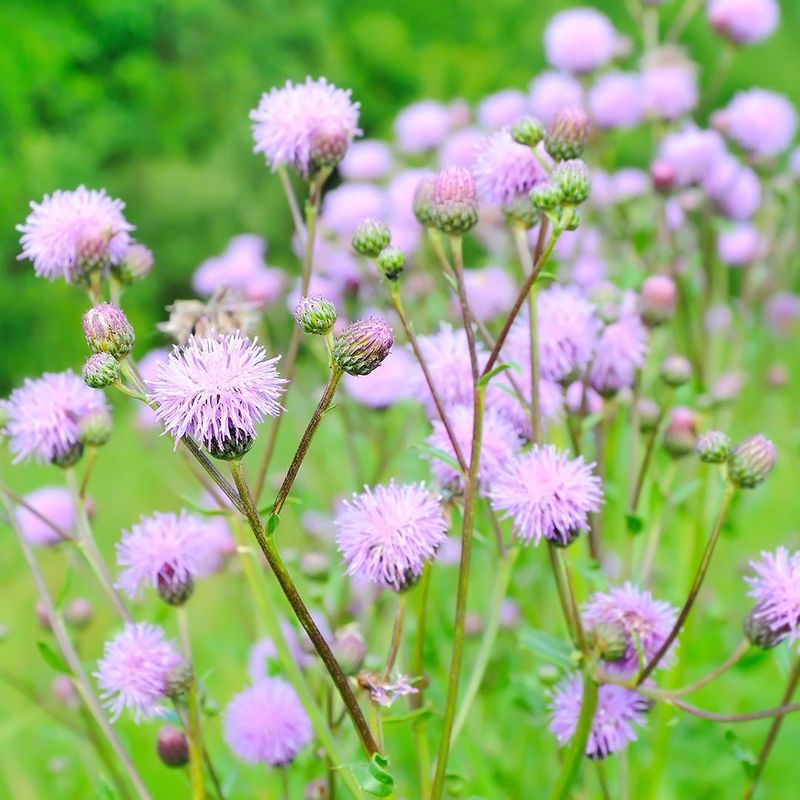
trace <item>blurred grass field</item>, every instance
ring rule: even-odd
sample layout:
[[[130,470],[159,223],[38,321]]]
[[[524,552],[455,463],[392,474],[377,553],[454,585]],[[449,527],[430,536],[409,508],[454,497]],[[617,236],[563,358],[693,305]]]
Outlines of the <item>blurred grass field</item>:
[[[79,366],[86,352],[78,321],[85,301],[73,288],[35,279],[29,264],[15,261],[19,240],[13,226],[25,218],[27,202],[59,187],[102,186],[127,202],[127,215],[156,256],[154,275],[126,297],[142,353],[161,339],[152,330],[168,301],[189,294],[188,277],[197,264],[237,233],[251,230],[268,236],[270,262],[295,269],[288,246],[289,218],[276,180],[252,153],[247,114],[262,91],[289,78],[324,74],[360,99],[366,135],[387,134],[394,114],[413,98],[463,96],[470,101],[507,86],[524,89],[544,62],[539,44],[546,17],[567,5],[563,0],[380,4],[357,0],[318,3],[96,0],[59,5],[30,1],[0,3],[0,167],[6,179],[0,197],[0,263],[4,272],[0,304],[0,392],[4,395],[26,375]],[[748,557],[779,544],[800,548],[800,429],[797,342],[776,343],[752,340],[745,355],[748,381],[729,430],[734,438],[761,431],[778,443],[780,464],[766,486],[742,497],[715,561],[707,589],[680,646],[692,659],[667,679],[676,684],[697,678],[724,659],[739,640],[741,620],[749,608],[741,576]],[[517,797],[536,798],[552,782],[558,767],[555,744],[546,729],[539,660],[503,632],[472,718],[453,755],[452,768],[470,780],[468,797],[505,800],[497,786],[517,786]],[[741,796],[747,749],[759,747],[769,723],[723,726],[673,714],[668,749],[646,732],[628,754],[634,798],[719,800]],[[90,492],[97,500],[97,536],[110,559],[120,530],[148,511],[177,509],[185,496],[198,496],[189,474],[167,440],[141,435],[130,426],[130,404],[116,400],[116,432],[99,462]],[[93,753],[5,680],[0,680],[0,798],[95,798]],[[189,608],[197,660],[213,699],[223,706],[244,685],[247,648],[260,629],[237,582],[214,578],[200,587]],[[0,673],[24,678],[46,697],[54,674],[37,652],[36,641],[48,637],[36,627],[33,586],[6,526],[1,529]],[[742,53],[725,81],[722,101],[740,86],[757,84],[784,92],[800,106],[800,2],[785,0],[783,27],[769,42]],[[300,509],[331,510],[317,499],[357,490],[359,479],[348,466],[341,415],[333,412],[303,469],[300,505],[280,529],[287,551],[304,546],[295,518]],[[777,705],[789,661],[785,649],[744,661],[721,681],[692,699],[713,710],[745,711]],[[530,548],[522,553],[512,590],[527,625],[562,634],[542,553]],[[408,409],[396,408],[383,416],[355,417],[367,434],[393,441],[389,474],[426,479],[429,470],[411,445],[425,436],[421,413],[407,429]],[[166,770],[154,756],[154,725],[137,727],[127,719],[118,726],[158,799],[188,796],[185,776]],[[800,718],[789,718],[763,778],[762,798],[796,798]],[[443,675],[448,657],[455,569],[436,574],[427,669]],[[276,463],[287,464],[323,378],[314,359],[307,355],[300,367],[304,389],[295,393],[283,427]],[[209,727],[210,746],[223,770],[240,770],[236,790],[253,797],[276,797],[278,782],[261,770],[238,766],[223,743],[218,720]],[[85,570],[77,569],[69,594],[93,599],[99,620],[80,638],[81,653],[91,665],[113,620]],[[695,490],[673,516],[662,543],[663,558],[682,558],[695,527]],[[0,455],[0,478],[20,493],[59,479],[57,470],[11,465]],[[706,77],[717,62],[720,46],[698,18],[687,37]],[[470,607],[484,609],[491,588],[494,562],[479,542]],[[763,370],[774,360],[795,370],[789,386],[770,394],[763,391]],[[388,640],[392,598],[384,596],[374,611],[372,636]],[[316,777],[319,763],[308,751],[293,774],[292,797],[302,798],[303,773]],[[401,727],[386,734],[400,762],[412,763],[409,731]],[[620,0],[595,1],[626,32],[632,27]],[[43,559],[56,591],[65,574],[60,556],[46,553]],[[676,603],[686,588],[661,579],[660,594]],[[272,328],[289,330],[289,314],[281,304],[273,310]],[[158,619],[164,612],[152,597],[143,605],[141,618]],[[636,164],[643,151],[632,140],[619,159]],[[623,538],[622,519],[610,515],[609,536]],[[442,705],[442,682],[430,690],[434,705]],[[371,466],[366,445],[359,451],[365,468]],[[679,481],[695,481],[694,466]],[[590,796],[597,790],[588,769]]]

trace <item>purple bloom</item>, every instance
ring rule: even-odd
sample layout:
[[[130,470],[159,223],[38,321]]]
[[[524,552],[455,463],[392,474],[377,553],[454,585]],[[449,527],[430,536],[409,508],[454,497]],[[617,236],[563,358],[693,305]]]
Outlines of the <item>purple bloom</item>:
[[[573,414],[581,414],[585,405],[587,414],[598,414],[602,412],[604,402],[602,397],[590,387],[584,385],[583,381],[577,379],[567,387],[566,394],[566,405]]]
[[[768,326],[773,333],[780,337],[786,337],[792,334],[800,316],[800,295],[789,292],[779,292],[771,296],[764,307],[764,316]]]
[[[534,445],[530,452],[513,457],[494,481],[490,491],[492,505],[497,510],[505,512],[504,518],[512,518],[515,535],[526,543],[532,541],[537,545],[543,538],[567,545],[586,526],[588,513],[598,510],[604,498],[600,479],[592,473],[593,464],[586,464],[581,456],[571,460],[566,452],[561,452],[551,445]]]
[[[99,264],[117,263],[126,251],[131,240],[129,234],[134,228],[123,216],[124,203],[108,196],[104,190],[89,190],[82,185],[73,191],[58,191],[44,197],[41,203],[30,202],[31,211],[23,225],[16,226],[23,235],[21,239],[22,251],[18,258],[32,260],[36,275],[52,280],[63,276],[68,283],[75,278],[81,261],[96,259]]]
[[[275,365],[280,358],[267,359],[265,351],[256,341],[234,335],[199,339],[192,336],[184,347],[174,347],[166,364],[161,365],[158,379],[152,383],[151,399],[158,404],[156,414],[177,444],[181,437],[188,434],[207,447],[222,450],[242,437],[255,438],[255,427],[266,415],[277,416],[282,412],[279,399],[286,381],[278,376]]]
[[[250,112],[253,136],[255,143],[254,152],[263,152],[273,170],[280,166],[290,166],[307,178],[316,166],[317,151],[333,147],[343,155],[350,141],[361,132],[358,126],[359,104],[351,101],[351,93],[329,84],[325,78],[314,80],[308,76],[303,84],[293,84],[288,81],[283,88],[275,88],[262,95],[258,107]]]
[[[248,675],[252,683],[256,684],[263,679],[270,676],[269,662],[278,663],[277,652],[274,642],[266,637],[257,641],[250,649],[248,656]],[[301,668],[306,668],[314,662],[313,656],[305,652],[301,645],[295,628],[286,619],[280,619],[280,626],[292,657]]]
[[[528,103],[526,95],[522,92],[514,89],[506,89],[488,96],[481,101],[477,110],[478,121],[482,127],[492,130],[500,129],[512,125],[527,112]]]
[[[399,675],[393,680],[386,680],[381,675],[362,673],[359,677],[359,681],[369,692],[372,701],[384,707],[390,708],[398,698],[418,693],[418,689],[412,685],[408,676]]]
[[[535,185],[546,180],[547,176],[541,164],[530,148],[514,141],[508,129],[504,129],[485,140],[474,165],[474,171],[478,191],[491,202],[501,205],[509,205],[519,198],[526,196]]]
[[[158,702],[165,696],[171,676],[184,662],[175,647],[165,637],[160,627],[146,623],[128,623],[118,635],[104,644],[104,656],[98,663],[98,670],[94,673],[101,691],[99,695],[111,712],[111,720],[115,721],[124,709],[131,711],[136,722],[164,713]]]
[[[455,132],[446,139],[439,150],[439,163],[442,168],[454,166],[471,168],[485,139],[485,135],[473,128],[467,128]]]
[[[384,193],[374,185],[367,183],[351,183],[342,185],[328,192],[324,199],[321,220],[326,227],[342,238],[349,239],[363,220],[369,218],[379,219],[383,218],[386,206]]]
[[[380,180],[386,177],[392,169],[394,158],[390,147],[384,142],[374,139],[355,142],[349,147],[346,155],[339,166],[339,171],[342,177],[350,181],[363,181]]]
[[[479,482],[482,490],[488,489],[497,475],[522,444],[522,440],[518,431],[509,419],[498,411],[488,407],[484,416],[481,453],[479,465]],[[459,404],[445,410],[459,448],[464,458],[468,460],[472,438],[473,424],[473,410],[471,406]],[[460,471],[436,456],[432,456],[430,460],[431,470],[440,485],[444,487],[454,484],[459,491],[463,490],[463,479]],[[425,440],[429,446],[444,453],[456,462],[455,453],[443,423],[439,419],[432,421],[433,433]]]
[[[611,671],[632,674],[639,669],[639,651],[645,665],[653,658],[666,640],[677,618],[677,610],[667,603],[654,600],[650,592],[638,588],[629,582],[622,586],[610,588],[608,592],[595,592],[583,607],[582,618],[586,629],[599,625],[620,625],[625,633],[625,652],[620,660],[607,663],[605,667]],[[673,644],[666,658],[659,663],[659,667],[668,666],[674,649]]]
[[[606,684],[599,687],[598,702],[585,752],[589,758],[604,758],[623,749],[637,739],[635,727],[642,727],[646,724],[644,715],[649,706],[648,701],[635,692],[616,685]],[[561,681],[555,689],[550,702],[551,716],[550,729],[560,744],[565,745],[573,736],[577,726],[583,699],[583,684],[580,674],[572,674]]]
[[[587,73],[607,64],[614,57],[618,44],[617,34],[610,20],[605,15],[590,7],[577,7],[560,12],[550,19],[544,33],[544,45],[548,62],[557,68],[576,73]]]
[[[702,130],[689,126],[678,132],[665,136],[660,145],[659,159],[670,165],[674,172],[674,181],[677,186],[684,187],[701,182],[714,162],[725,155],[725,143],[716,131]]]
[[[604,395],[613,394],[623,388],[633,385],[637,370],[643,366],[648,349],[646,329],[637,316],[627,316],[609,325],[604,329],[596,346],[594,359],[589,370],[589,380],[595,390]]]
[[[744,266],[752,263],[763,257],[766,251],[766,244],[757,228],[749,223],[741,223],[720,232],[718,239],[718,254],[721,260],[730,266]]]
[[[733,156],[726,153],[711,163],[702,181],[702,187],[722,215],[736,221],[743,221],[752,217],[761,206],[762,196],[761,185],[757,174],[751,169],[743,165]]]
[[[400,348],[393,348],[378,368],[367,375],[361,376],[344,375],[343,384],[349,395],[364,406],[377,409],[385,409],[404,399],[410,397],[413,391],[412,381],[417,364],[407,351]]]
[[[642,88],[645,106],[649,114],[660,119],[673,120],[691,111],[698,104],[699,96],[694,66],[688,63],[679,62],[673,63],[654,64],[645,68],[642,74]]]
[[[727,107],[714,115],[714,126],[739,145],[742,149],[755,156],[768,157],[779,155],[788,149],[792,142],[797,128],[797,114],[793,105],[784,95],[758,88],[754,88],[736,94]]]
[[[394,131],[399,152],[409,154],[424,152],[440,145],[452,126],[451,111],[441,103],[431,100],[423,100],[408,106],[399,113],[394,122]]]
[[[251,764],[267,764],[274,767],[288,766],[300,751],[312,741],[311,723],[299,699],[290,684],[280,678],[265,678],[236,695],[226,709],[224,719],[224,736],[228,745],[237,757]]]
[[[473,316],[480,321],[487,322],[491,320],[499,314],[508,312],[513,304],[518,292],[516,285],[506,270],[497,266],[490,266],[479,269],[468,269],[464,271],[464,282],[467,296]],[[454,306],[457,301],[453,300]]]
[[[768,627],[775,637],[786,638],[793,642],[800,638],[800,553],[790,553],[785,547],[780,547],[773,553],[762,551],[760,560],[749,562],[755,573],[754,577],[744,578],[750,587],[748,594],[757,601],[753,616]]]
[[[707,8],[707,16],[710,24],[718,32],[740,46],[759,42],[773,34],[779,24],[780,12],[777,0],[709,0]]]
[[[439,497],[426,490],[424,484],[397,484],[393,481],[387,486],[378,485],[374,490],[366,487],[363,493],[343,502],[336,515],[337,543],[347,567],[345,574],[367,579],[379,586],[399,590],[421,574],[426,562],[433,558],[437,548],[445,540],[447,527],[439,502]]]
[[[522,374],[513,373],[517,391],[512,383],[508,373],[502,374],[493,379],[486,391],[486,408],[492,410],[509,421],[523,440],[530,440],[532,436],[532,427],[530,410],[531,394],[531,376],[529,364],[522,364]],[[540,377],[539,386],[539,399],[542,423],[558,420],[563,410],[563,395],[561,387],[555,382]]]
[[[9,447],[14,457],[14,464],[32,457],[41,462],[55,463],[67,456],[79,446],[80,422],[85,418],[101,412],[111,413],[102,391],[90,388],[70,370],[59,373],[46,373],[39,379],[25,379],[23,386],[14,390],[8,400],[0,402],[8,417],[4,430],[10,438]]]
[[[29,506],[66,533],[71,533],[75,523],[75,506],[71,494],[65,487],[49,486],[34,490],[23,498]],[[61,543],[63,539],[56,530],[30,510],[20,505],[15,512],[17,523],[25,539],[34,546],[51,546]]]
[[[583,89],[579,81],[567,74],[550,71],[546,71],[537,76],[529,86],[529,101],[532,113],[543,122],[545,126],[551,125],[558,112],[566,108],[582,108],[584,102]]]
[[[642,120],[644,113],[641,79],[637,74],[621,72],[610,72],[600,77],[588,93],[588,107],[593,123],[600,128],[607,129],[628,128],[638,125]]]

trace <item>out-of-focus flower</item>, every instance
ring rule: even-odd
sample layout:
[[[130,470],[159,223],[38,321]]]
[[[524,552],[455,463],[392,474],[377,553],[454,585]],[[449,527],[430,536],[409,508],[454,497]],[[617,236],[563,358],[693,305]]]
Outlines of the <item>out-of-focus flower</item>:
[[[15,512],[16,521],[24,537],[34,546],[52,546],[62,542],[63,538],[54,526],[69,535],[73,530],[75,522],[75,506],[70,492],[65,487],[49,486],[40,488],[24,496],[24,500],[32,510],[19,504]],[[42,517],[54,524],[49,525]]]
[[[544,43],[547,60],[556,68],[576,73],[587,73],[607,64],[615,55],[618,45],[618,36],[610,20],[605,15],[590,7],[578,7],[559,12],[550,19],[544,33]]]
[[[372,181],[384,179],[391,171],[394,159],[391,149],[386,143],[375,139],[368,139],[352,143],[338,168],[342,177],[350,181]]]
[[[517,287],[507,271],[501,267],[495,266],[489,266],[479,269],[468,269],[464,271],[464,282],[467,296],[473,316],[480,321],[487,322],[502,313],[509,311],[517,295]]]
[[[590,115],[595,126],[604,129],[613,129],[634,127],[640,123],[644,114],[644,107],[641,80],[638,74],[614,71],[601,76],[589,91],[587,101]]]
[[[717,32],[739,45],[747,45],[762,41],[774,33],[779,23],[780,11],[777,0],[709,0],[707,8],[707,16],[710,24]]]
[[[493,203],[500,205],[509,205],[522,196],[527,200],[527,195],[536,184],[545,181],[547,176],[539,160],[530,148],[515,142],[508,129],[504,129],[485,140],[479,152],[473,168],[476,185],[480,194]]]
[[[312,738],[312,728],[311,723],[300,701],[291,685],[280,678],[265,678],[236,695],[225,710],[224,721],[224,734],[226,742],[237,757],[251,764],[267,764],[274,767],[288,766],[300,751],[310,743]]]
[[[385,197],[381,190],[372,184],[364,183],[345,183],[325,194],[322,207],[321,222],[334,233],[345,239],[350,239],[360,223],[366,218],[382,219],[385,211]]]
[[[770,157],[779,155],[787,150],[793,141],[797,126],[797,113],[791,102],[784,95],[758,88],[754,88],[737,93],[728,105],[713,116],[713,125],[751,155],[762,157]]]
[[[745,439],[734,447],[729,456],[727,464],[729,479],[738,487],[751,489],[762,483],[768,476],[776,464],[777,454],[774,443],[762,435],[755,435]]]
[[[766,245],[758,229],[749,223],[741,223],[720,232],[718,239],[718,254],[721,260],[730,266],[745,266],[762,258],[766,253]]]
[[[485,139],[485,135],[473,127],[453,132],[445,141],[439,150],[439,163],[441,167],[455,166],[471,168]]]
[[[589,378],[591,386],[602,395],[611,395],[623,388],[633,385],[637,369],[643,365],[647,350],[647,331],[637,316],[627,316],[605,327],[595,347],[595,355],[589,370]]]
[[[761,184],[757,175],[752,169],[743,165],[732,155],[726,154],[714,160],[702,180],[702,187],[724,217],[737,221],[743,221],[752,217],[761,206],[762,196]]]
[[[450,110],[442,104],[432,100],[422,100],[406,107],[397,116],[394,122],[394,131],[399,152],[411,154],[423,152],[439,146],[452,127],[452,120]]]
[[[429,492],[423,484],[396,484],[393,480],[388,486],[366,487],[364,491],[343,502],[336,515],[337,543],[347,568],[346,574],[368,580],[381,587],[402,590],[416,579],[446,537],[447,526],[437,496]]]
[[[682,187],[700,183],[708,172],[712,164],[725,155],[725,143],[716,131],[701,130],[693,126],[688,126],[682,130],[665,136],[660,145],[658,158],[672,167],[674,175],[673,180],[675,185]]]
[[[785,638],[794,643],[800,636],[800,553],[791,553],[784,547],[780,547],[773,553],[762,551],[760,560],[749,562],[756,575],[744,577],[750,588],[748,594],[757,602],[752,614],[753,618],[769,630],[772,646]]]
[[[271,661],[274,666],[278,664],[277,650],[271,638],[263,638],[254,643],[248,652],[248,676],[254,685],[263,679],[271,676],[272,670]],[[280,626],[291,656],[301,668],[305,669],[315,662],[313,656],[306,652],[301,645],[295,628],[286,619],[280,619]]]
[[[800,295],[789,292],[779,292],[771,296],[764,307],[764,316],[768,326],[775,335],[783,337],[791,335],[800,319]]]
[[[566,108],[582,108],[584,101],[583,88],[578,80],[568,74],[550,71],[546,71],[538,75],[532,82],[529,88],[529,101],[532,113],[547,126],[551,124],[559,110]]]
[[[677,61],[650,65],[645,67],[641,76],[644,105],[649,115],[666,120],[674,120],[691,111],[698,103],[699,95],[694,65],[684,61]]]
[[[403,348],[393,348],[378,369],[365,376],[344,375],[343,385],[348,394],[364,406],[377,409],[385,409],[413,394],[413,377],[415,373],[416,364],[412,356]]]
[[[514,89],[506,89],[488,96],[482,100],[478,106],[477,113],[478,122],[483,127],[491,130],[504,128],[510,126],[526,113],[528,104],[527,96],[522,92]]]

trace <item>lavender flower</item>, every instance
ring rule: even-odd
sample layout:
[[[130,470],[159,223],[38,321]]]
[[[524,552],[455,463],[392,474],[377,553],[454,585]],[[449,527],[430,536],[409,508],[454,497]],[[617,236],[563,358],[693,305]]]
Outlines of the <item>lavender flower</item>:
[[[642,74],[642,88],[646,110],[652,116],[666,120],[674,120],[686,114],[696,106],[699,100],[699,94],[695,72],[693,65],[682,61],[654,64],[645,68]]]
[[[528,104],[525,94],[515,89],[506,89],[485,97],[480,103],[477,110],[478,121],[482,127],[491,130],[496,130],[512,125],[526,113]]]
[[[762,194],[759,178],[753,170],[743,165],[733,156],[726,153],[719,157],[709,165],[707,171],[702,180],[702,187],[722,215],[736,221],[743,221],[752,217],[761,206]]]
[[[647,343],[647,331],[637,316],[629,316],[607,326],[603,331],[596,346],[594,359],[589,369],[589,379],[592,387],[602,395],[611,395],[623,388],[633,385],[637,370],[643,365],[648,348]]]
[[[108,196],[104,190],[89,190],[82,185],[73,191],[58,191],[44,197],[41,203],[30,202],[31,212],[23,225],[16,226],[23,235],[21,239],[22,251],[18,258],[32,260],[36,275],[52,280],[61,277],[70,283],[95,267],[105,269],[109,264],[117,263],[126,251],[130,241],[129,233],[134,228],[123,217],[124,203]]]
[[[532,113],[547,126],[551,124],[560,110],[567,108],[581,108],[584,102],[583,89],[579,81],[571,76],[563,73],[547,71],[542,73],[533,80],[529,88],[529,100]]]
[[[591,472],[594,464],[586,464],[581,456],[571,460],[566,452],[561,452],[551,445],[534,445],[530,453],[514,456],[495,479],[489,493],[494,509],[505,512],[504,518],[512,518],[515,535],[524,542],[538,544],[543,537],[562,545],[568,545],[582,528],[586,527],[588,513],[598,510],[603,500],[601,480]]]
[[[102,392],[89,387],[70,370],[60,373],[45,373],[40,379],[25,379],[22,387],[15,389],[7,400],[0,403],[0,408],[4,409],[8,417],[4,430],[10,438],[9,446],[14,458],[14,463],[33,458],[41,462],[47,462],[65,466],[74,462],[81,452],[80,437],[80,421],[99,412],[110,412]]]
[[[277,650],[272,639],[266,637],[255,642],[249,650],[247,662],[247,671],[251,682],[255,684],[270,676],[270,662],[278,663]],[[301,644],[295,629],[287,620],[281,618],[280,626],[292,657],[303,670],[315,662],[313,656],[305,652]]]
[[[359,224],[366,218],[382,219],[386,211],[386,199],[384,193],[374,185],[366,183],[352,183],[340,185],[326,194],[323,202],[321,220],[324,226],[343,239],[349,239],[354,233]]]
[[[750,587],[748,594],[757,602],[752,615],[754,619],[767,627],[771,633],[775,643],[786,638],[793,642],[800,638],[800,553],[791,553],[784,547],[780,547],[773,553],[762,551],[760,560],[749,562],[756,576],[744,578]]]
[[[587,73],[605,65],[613,58],[618,44],[617,34],[611,22],[605,15],[590,7],[576,7],[561,12],[552,17],[544,31],[544,43],[547,60],[557,68],[576,73]]]
[[[67,534],[71,533],[75,523],[75,506],[71,494],[66,488],[54,486],[38,488],[24,497],[25,503]],[[22,534],[28,542],[35,546],[48,547],[61,543],[63,539],[57,531],[29,509],[20,505],[15,512],[16,520]]]
[[[235,696],[226,709],[224,720],[224,734],[226,742],[237,757],[251,764],[267,764],[274,767],[288,766],[300,751],[310,743],[312,738],[312,729],[310,721],[293,688],[286,681],[276,678],[266,678]]]
[[[216,455],[247,451],[256,435],[255,426],[267,415],[278,416],[282,410],[278,401],[286,381],[278,376],[275,365],[280,358],[267,359],[265,350],[257,343],[235,334],[228,336],[200,339],[191,336],[186,346],[174,348],[166,363],[160,366],[158,378],[153,382],[150,398],[158,404],[156,414],[177,445],[181,437],[189,434]]]
[[[677,618],[677,611],[667,603],[654,600],[650,592],[639,588],[628,582],[622,586],[610,588],[608,592],[595,592],[583,607],[582,620],[586,629],[602,625],[620,625],[625,635],[625,649],[621,658],[606,665],[607,670],[631,675],[640,667],[640,656],[645,665],[653,658],[667,638]],[[659,667],[668,666],[674,645],[666,658],[659,663]]]
[[[625,748],[631,742],[636,741],[636,727],[643,727],[645,723],[644,715],[648,708],[648,700],[635,692],[616,685],[606,684],[599,687],[598,703],[587,744],[585,754],[591,758],[604,758]],[[575,733],[583,700],[583,684],[579,673],[568,676],[556,687],[550,702],[551,717],[549,728],[561,745],[565,745]]]
[[[720,259],[730,266],[735,267],[745,266],[762,258],[767,253],[767,245],[760,232],[754,225],[747,223],[740,223],[728,229],[721,231],[718,237],[718,254]]]
[[[413,389],[413,377],[416,367],[416,363],[413,358],[405,349],[393,348],[378,368],[368,375],[360,376],[344,375],[343,385],[348,394],[359,403],[367,407],[377,409],[385,409],[411,396]]]
[[[545,181],[547,177],[543,167],[530,148],[515,142],[508,129],[504,129],[485,140],[474,165],[474,171],[478,192],[491,202],[500,205],[509,205],[521,197],[525,197],[536,184]]]
[[[758,157],[770,157],[779,155],[787,150],[791,144],[797,128],[797,113],[791,102],[781,94],[757,88],[753,88],[735,95],[726,108],[714,115],[714,126],[749,153]]]
[[[341,161],[351,140],[362,132],[358,127],[359,104],[352,102],[350,91],[337,88],[323,77],[315,81],[308,76],[303,84],[293,84],[288,81],[283,88],[274,88],[268,93],[263,94],[257,108],[250,112],[250,118],[253,122],[252,130],[255,143],[254,152],[262,152],[273,170],[280,166],[291,166],[305,177],[310,177],[319,167],[332,166]]]
[[[111,712],[111,720],[115,721],[124,709],[131,711],[136,722],[164,713],[158,702],[166,695],[171,677],[183,662],[175,647],[165,639],[164,632],[160,627],[146,623],[127,623],[120,634],[104,644],[104,656],[98,663],[98,670],[94,673],[101,691],[99,695]]]
[[[452,124],[451,114],[447,107],[433,100],[423,100],[408,106],[399,113],[394,122],[394,131],[398,148],[401,153],[411,154],[424,152],[440,145],[451,128]]]
[[[669,165],[673,171],[673,181],[677,186],[682,187],[700,183],[708,172],[711,165],[725,155],[725,144],[717,131],[701,130],[693,126],[688,126],[681,131],[666,135],[661,143],[658,156],[659,160]]]
[[[374,139],[355,142],[350,146],[346,155],[339,166],[339,171],[342,177],[350,181],[364,181],[381,180],[389,174],[393,166],[394,158],[390,147],[384,142]]]
[[[426,490],[424,484],[397,484],[393,481],[387,486],[379,485],[374,490],[366,487],[363,493],[343,502],[336,515],[337,539],[338,547],[347,566],[346,574],[367,579],[381,587],[401,590],[420,575],[426,562],[434,556],[437,548],[445,539],[447,527],[439,503],[439,498]]]
[[[644,113],[641,79],[635,74],[616,71],[601,76],[590,90],[588,96],[588,106],[593,123],[598,127],[604,129],[628,128],[638,125],[642,120]]]
[[[780,11],[777,0],[709,0],[707,8],[707,16],[710,24],[716,31],[738,45],[747,45],[762,41],[774,33],[779,23]]]

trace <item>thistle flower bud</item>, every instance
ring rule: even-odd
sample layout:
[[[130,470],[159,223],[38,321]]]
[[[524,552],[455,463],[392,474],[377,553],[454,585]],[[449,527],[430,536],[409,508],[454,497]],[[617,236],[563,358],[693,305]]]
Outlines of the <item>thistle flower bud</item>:
[[[693,410],[685,407],[674,407],[671,412],[664,438],[664,446],[668,453],[675,459],[685,456],[694,450],[697,437],[697,415]]]
[[[333,359],[340,369],[351,375],[368,375],[378,367],[388,354],[394,342],[392,331],[382,319],[373,316],[351,324],[335,339],[333,347]]]
[[[721,464],[726,462],[730,456],[732,445],[730,437],[726,434],[720,431],[709,431],[702,434],[698,439],[695,448],[700,460],[705,463]]]
[[[329,800],[330,797],[327,785],[325,781],[318,779],[307,784],[304,791],[303,800]]]
[[[82,376],[85,383],[91,388],[100,389],[118,382],[120,376],[119,363],[113,356],[107,353],[95,353],[88,358],[82,369]]]
[[[470,171],[462,167],[447,167],[437,174],[432,191],[431,204],[434,227],[447,234],[461,235],[469,231],[478,222],[478,198],[474,180]]]
[[[581,217],[579,213],[573,209],[569,208],[563,213],[569,212],[565,224],[562,217],[562,223],[564,226],[564,230],[572,232],[576,231],[580,227],[581,221]]]
[[[164,695],[173,701],[184,699],[190,686],[194,679],[191,664],[183,661],[166,676],[164,690]]]
[[[79,243],[77,248],[75,268],[73,277],[79,284],[88,285],[90,281],[90,276],[95,273],[104,273],[108,269],[110,262],[109,244],[113,236],[113,232],[109,229],[97,235],[86,237]]]
[[[398,248],[386,247],[377,257],[377,264],[387,279],[391,281],[397,281],[401,272],[403,271],[406,259],[405,253]]]
[[[85,313],[83,319],[83,328],[87,344],[94,353],[107,353],[118,359],[124,358],[133,350],[135,339],[135,334],[132,327],[123,311],[115,305],[110,303],[104,303],[96,306]]]
[[[590,124],[588,116],[581,110],[577,108],[563,108],[556,115],[544,137],[544,146],[547,153],[554,159],[558,161],[564,161],[577,158],[583,153],[589,132]]]
[[[620,623],[599,623],[588,631],[588,643],[605,661],[617,661],[623,658],[626,652],[627,639],[624,627]]]
[[[671,319],[674,314],[677,302],[677,289],[674,281],[666,275],[654,275],[645,280],[642,286],[640,296],[640,311],[643,322],[651,328],[663,324]]]
[[[559,207],[563,200],[563,195],[559,186],[549,181],[535,185],[529,195],[530,200],[534,207],[543,211],[552,211]]]
[[[305,333],[317,335],[325,335],[331,331],[337,319],[337,312],[332,302],[320,296],[302,297],[295,309],[295,319],[298,325]]]
[[[80,441],[76,441],[67,449],[62,452],[58,453],[51,459],[50,463],[58,467],[65,469],[77,464],[83,454],[84,446]]]
[[[529,229],[535,226],[539,220],[539,213],[527,195],[523,194],[514,198],[512,202],[502,205],[502,212],[506,222],[510,226],[516,226],[520,225],[526,229]]]
[[[185,576],[179,576],[170,566],[165,564],[157,576],[157,588],[160,598],[168,604],[174,606],[181,606],[187,601],[193,592],[194,586],[194,581],[191,575],[187,572]]]
[[[559,668],[551,664],[545,664],[538,668],[537,672],[537,676],[542,685],[546,687],[554,686],[560,679],[562,674]]]
[[[79,440],[82,445],[92,447],[99,447],[104,445],[109,441],[111,434],[113,425],[111,415],[107,409],[100,409],[80,419],[78,427],[79,431]]]
[[[769,366],[766,373],[765,378],[766,385],[771,389],[782,389],[787,385],[790,379],[789,372],[785,366],[781,364],[774,364]]]
[[[692,368],[690,363],[685,357],[678,355],[671,355],[664,359],[661,365],[659,374],[664,383],[673,388],[679,387],[687,383],[692,378]]]
[[[667,193],[675,186],[676,176],[676,171],[674,166],[668,161],[661,159],[657,159],[650,165],[650,177],[653,185],[656,190],[662,193]]]
[[[330,169],[338,165],[346,154],[350,141],[350,135],[346,127],[338,120],[330,119],[317,125],[312,137],[309,153],[310,157],[310,172],[312,176],[324,169]]]
[[[80,630],[84,629],[89,626],[93,618],[93,607],[88,599],[79,597],[70,602],[64,610],[64,618],[66,623],[75,629]]]
[[[214,438],[206,445],[209,454],[218,459],[226,461],[235,461],[247,454],[254,444],[254,437],[241,429],[231,427],[229,436],[223,440]]]
[[[189,763],[189,748],[188,741],[183,732],[172,726],[164,726],[159,730],[157,740],[157,752],[161,760],[166,766],[173,767],[182,767]]]
[[[119,261],[111,266],[112,274],[123,284],[130,285],[145,279],[150,274],[154,262],[152,251],[142,244],[135,242],[128,246]]]
[[[653,400],[649,398],[641,398],[636,405],[639,422],[639,429],[641,433],[649,433],[653,431],[659,423],[661,416],[661,410],[658,404]]]
[[[51,688],[52,694],[59,703],[70,709],[77,709],[80,702],[80,698],[73,682],[71,678],[66,675],[59,675],[52,681]]]
[[[731,481],[740,488],[753,488],[763,482],[775,466],[777,454],[774,444],[768,439],[762,435],[755,435],[744,440],[734,447],[728,459],[728,475]]]
[[[35,612],[38,624],[44,631],[52,631],[52,625],[50,617],[46,607],[40,600],[35,605]]]
[[[588,199],[591,188],[591,184],[587,167],[585,163],[577,159],[560,162],[551,173],[551,180],[561,191],[563,204],[572,206],[579,205]]]
[[[352,238],[352,246],[359,254],[373,258],[378,256],[382,250],[389,245],[391,237],[389,228],[383,221],[374,219],[364,219],[357,227]]]
[[[786,631],[778,630],[766,619],[759,614],[759,607],[755,606],[748,614],[743,624],[743,630],[748,640],[755,646],[765,650],[773,648],[779,644],[786,636],[789,631],[788,625]]]
[[[544,137],[545,133],[543,124],[537,119],[531,116],[527,116],[517,120],[513,125],[511,129],[511,135],[516,143],[532,147],[534,147],[540,143]]]
[[[357,624],[353,623],[341,628],[335,635],[333,649],[338,661],[347,674],[353,675],[357,673],[363,665],[367,652],[365,641],[361,629]]]
[[[420,224],[426,227],[432,227],[434,224],[434,216],[432,204],[433,192],[435,181],[434,176],[426,176],[420,180],[416,188],[413,199],[413,213]]]

